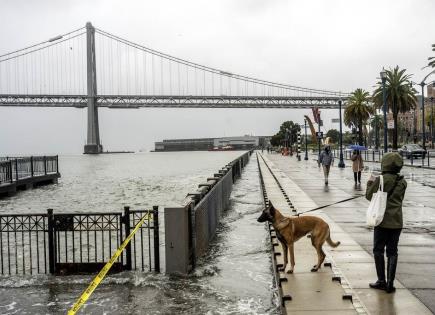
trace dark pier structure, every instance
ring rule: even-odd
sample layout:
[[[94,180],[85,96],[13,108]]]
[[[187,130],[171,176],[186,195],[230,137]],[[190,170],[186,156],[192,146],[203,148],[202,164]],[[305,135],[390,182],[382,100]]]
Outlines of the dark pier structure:
[[[10,157],[0,158],[0,198],[4,196],[10,196],[21,190],[29,189],[34,187],[48,184],[57,183],[59,177],[60,177],[58,160],[58,156],[31,156],[29,157]]]

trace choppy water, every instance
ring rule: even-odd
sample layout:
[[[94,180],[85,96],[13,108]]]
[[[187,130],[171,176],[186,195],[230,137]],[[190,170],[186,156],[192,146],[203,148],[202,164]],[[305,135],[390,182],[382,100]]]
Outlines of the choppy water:
[[[148,208],[154,205],[177,205],[189,191],[196,189],[197,185],[204,181],[219,169],[243,153],[235,151],[230,152],[186,152],[127,154],[59,156],[59,168],[62,176],[58,185],[52,185],[44,186],[34,190],[23,191],[13,197],[0,200],[0,213],[23,212],[45,212],[47,208],[53,208],[55,212],[106,211],[121,211],[124,205],[128,205],[134,208]]]
[[[82,310],[82,314],[278,314],[278,304],[272,276],[269,241],[264,225],[256,222],[262,203],[255,156],[253,155],[242,176],[233,188],[229,209],[224,214],[215,239],[207,254],[200,260],[194,273],[185,277],[178,277],[156,274],[125,272],[106,278]],[[21,193],[12,198],[0,200],[0,211],[4,213],[17,212],[41,212],[50,207],[58,211],[80,211],[84,209],[99,211],[113,211],[129,204],[132,208],[178,204],[188,191],[196,188],[198,184],[241,153],[237,152],[186,152],[182,153],[163,153],[101,156],[97,157],[80,156],[60,158],[62,177],[59,184]],[[91,277],[85,276],[55,277],[42,275],[38,277],[0,278],[0,314],[64,314],[90,281]]]

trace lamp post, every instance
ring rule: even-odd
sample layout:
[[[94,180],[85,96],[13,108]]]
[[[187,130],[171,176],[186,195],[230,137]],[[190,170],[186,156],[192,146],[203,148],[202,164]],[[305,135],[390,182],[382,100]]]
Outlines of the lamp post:
[[[422,113],[422,135],[423,149],[426,150],[426,142],[425,123],[425,117],[424,98],[424,88],[425,84],[424,79],[420,84],[422,91],[421,105]]]
[[[321,128],[320,130],[321,124],[320,115],[318,115],[318,137],[317,135],[318,141],[318,158],[319,168],[320,166],[320,162],[321,140],[320,136]]]
[[[388,152],[388,147],[387,130],[387,118],[386,111],[387,113],[386,102],[386,96],[385,85],[387,77],[387,73],[384,69],[380,72],[381,82],[382,80],[383,100],[383,114],[384,124],[383,128],[384,134],[384,153]]]
[[[422,121],[423,145],[423,149],[426,150],[426,142],[425,127],[425,123],[424,110],[425,112],[424,103],[424,87],[426,84],[425,82],[427,78],[431,75],[435,73],[435,70],[433,70],[433,71],[426,75],[423,79],[419,85],[421,86],[422,90],[421,106],[422,108]]]
[[[376,151],[379,150],[379,117],[377,113],[375,113],[375,116],[372,121],[375,125],[375,149]]]
[[[286,130],[286,149],[288,156],[289,154],[289,148],[290,138],[289,140],[290,131],[287,127]]]
[[[417,106],[416,107],[413,111],[413,143],[417,143],[417,110],[418,110]],[[410,81],[410,89],[412,92],[413,88],[413,83],[414,82]]]
[[[307,121],[308,120],[304,119],[305,135],[305,155],[304,160],[308,160],[308,156],[307,141]]]
[[[338,102],[339,104],[339,149],[340,151],[339,156],[339,160],[338,167],[341,168],[345,168],[345,165],[343,157],[342,137],[342,108],[341,110],[342,105],[342,101],[340,98]]]
[[[433,150],[434,146],[434,141],[433,124],[433,110],[434,98],[433,96],[430,98],[431,102],[431,147]]]

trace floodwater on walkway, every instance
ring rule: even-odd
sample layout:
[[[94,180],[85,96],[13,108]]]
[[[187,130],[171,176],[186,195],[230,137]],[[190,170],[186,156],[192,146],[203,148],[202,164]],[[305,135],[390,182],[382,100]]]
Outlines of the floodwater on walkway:
[[[262,203],[256,161],[253,155],[242,176],[234,186],[229,208],[224,214],[216,236],[207,254],[198,261],[197,268],[192,274],[185,277],[129,272],[108,276],[96,290],[80,313],[87,314],[279,314],[277,292],[273,285],[269,239],[264,225],[256,222]],[[50,207],[62,212],[81,211],[112,211],[121,209],[123,205],[129,205],[133,208],[147,208],[153,205],[177,205],[189,190],[193,190],[221,167],[241,154],[241,152],[187,152],[102,156],[95,156],[60,157],[62,177],[59,184],[23,192],[15,196],[0,201],[1,213],[22,212],[41,212]],[[64,314],[89,283],[91,276],[54,277],[42,275],[37,277],[0,277],[0,314]]]

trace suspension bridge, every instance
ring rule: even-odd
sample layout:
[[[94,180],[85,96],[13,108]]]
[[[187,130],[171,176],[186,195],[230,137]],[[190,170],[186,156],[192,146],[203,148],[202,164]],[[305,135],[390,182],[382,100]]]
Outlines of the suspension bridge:
[[[88,108],[87,140],[83,152],[95,154],[102,152],[102,145],[100,141],[98,119],[98,108],[140,108],[144,107],[171,108],[325,108],[338,108],[341,101],[346,99],[348,95],[333,91],[307,88],[264,80],[237,74],[202,65],[163,53],[132,42],[97,28],[88,22],[86,26],[50,39],[0,56],[0,106],[23,107],[65,107]]]

